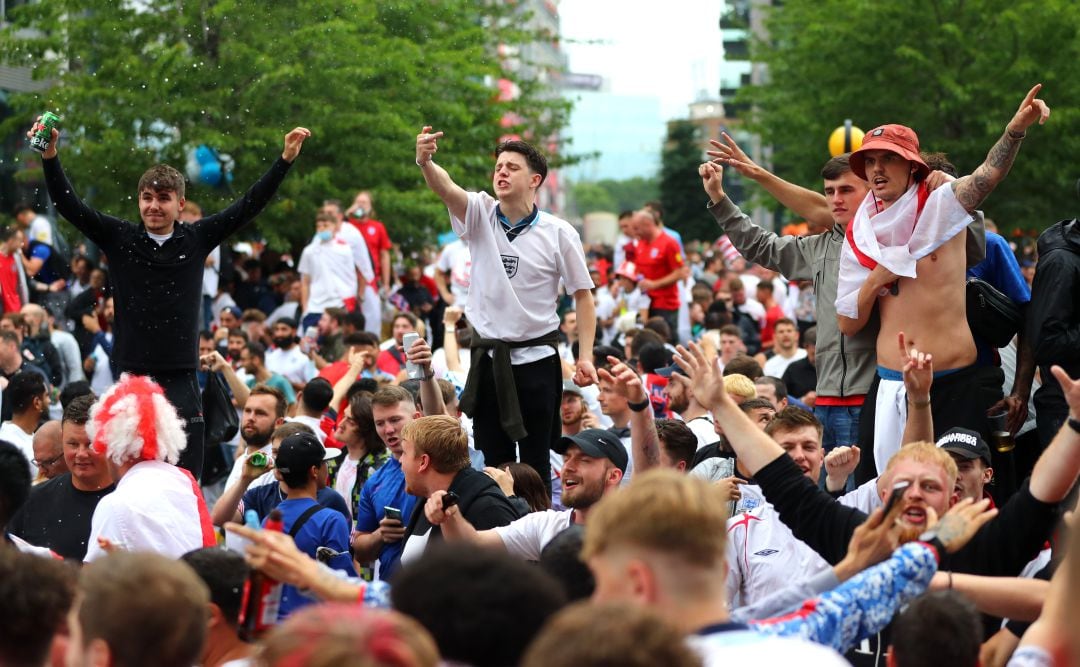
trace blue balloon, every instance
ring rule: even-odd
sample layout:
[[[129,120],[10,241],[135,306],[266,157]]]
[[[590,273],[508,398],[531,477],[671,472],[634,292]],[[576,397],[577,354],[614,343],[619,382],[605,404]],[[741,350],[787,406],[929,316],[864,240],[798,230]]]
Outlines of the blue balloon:
[[[222,177],[220,164],[215,161],[202,164],[199,178],[202,183],[215,187],[221,183]]]

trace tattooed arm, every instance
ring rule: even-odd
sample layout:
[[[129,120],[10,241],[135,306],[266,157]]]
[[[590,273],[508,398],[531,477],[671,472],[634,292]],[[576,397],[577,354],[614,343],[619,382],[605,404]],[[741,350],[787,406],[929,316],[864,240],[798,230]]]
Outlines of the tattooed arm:
[[[1028,128],[1037,120],[1043,125],[1051,113],[1044,100],[1036,98],[1042,84],[1037,84],[1030,90],[1011,121],[1007,124],[1006,131],[991,149],[985,161],[971,174],[952,182],[952,186],[958,201],[970,212],[975,211],[991,192],[1008,174]]]

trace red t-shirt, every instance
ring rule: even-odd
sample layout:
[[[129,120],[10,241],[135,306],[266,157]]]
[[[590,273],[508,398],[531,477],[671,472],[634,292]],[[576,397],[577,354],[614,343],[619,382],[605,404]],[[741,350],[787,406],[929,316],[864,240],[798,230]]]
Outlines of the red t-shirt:
[[[683,266],[684,260],[678,242],[665,233],[661,233],[650,242],[640,238],[635,245],[634,254],[634,262],[639,273],[649,280],[656,280],[664,277]],[[662,288],[648,291],[651,302],[650,307],[656,309],[679,310],[679,291],[677,282]]]
[[[381,222],[371,219],[366,219],[359,221],[350,218],[349,222],[359,230],[365,241],[371,257],[372,266],[377,282],[381,282],[381,276],[380,253],[384,250],[389,251],[392,245],[385,227]]]
[[[776,322],[785,316],[779,305],[774,305],[766,310],[765,319],[765,324],[762,330],[761,337],[761,342],[763,346],[772,342],[774,337],[774,333]]]
[[[22,305],[19,293],[19,281],[18,270],[14,256],[7,256],[0,252],[0,292],[2,292],[3,313],[19,312]]]

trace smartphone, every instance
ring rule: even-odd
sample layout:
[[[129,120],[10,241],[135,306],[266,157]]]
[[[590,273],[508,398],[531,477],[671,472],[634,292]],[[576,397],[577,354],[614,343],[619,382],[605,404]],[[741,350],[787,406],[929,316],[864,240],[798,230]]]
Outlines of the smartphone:
[[[402,342],[402,346],[406,355],[415,341],[419,339],[419,334],[415,332],[410,332],[403,335]],[[406,361],[406,368],[407,374],[410,379],[421,379],[422,373],[418,365],[410,361]]]
[[[893,484],[893,489],[884,507],[884,516],[887,516],[893,508],[895,504],[899,502],[910,485],[911,481],[901,481]]]
[[[384,506],[384,514],[385,518],[402,522],[402,514],[400,509],[389,506]]]
[[[454,492],[448,492],[443,496],[442,503],[442,508],[444,512],[450,508],[458,504],[459,500],[459,496]]]

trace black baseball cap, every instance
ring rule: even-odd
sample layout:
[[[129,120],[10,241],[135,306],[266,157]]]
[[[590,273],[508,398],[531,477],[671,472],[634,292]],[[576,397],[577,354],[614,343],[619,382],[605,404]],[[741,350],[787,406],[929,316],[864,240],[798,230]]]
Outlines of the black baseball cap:
[[[570,446],[577,446],[588,456],[596,458],[607,458],[621,471],[625,473],[628,463],[628,456],[627,451],[619,438],[613,432],[603,429],[587,429],[575,435],[561,437],[554,447],[554,451],[559,454],[565,454]]]
[[[972,430],[959,427],[954,427],[942,435],[937,441],[937,446],[949,452],[954,453],[966,459],[972,460],[978,458],[983,459],[988,467],[992,465],[990,449],[979,433]]]
[[[673,363],[662,368],[659,368],[654,372],[661,377],[670,378],[672,375],[677,373],[688,377],[685,371],[676,363]]]
[[[306,470],[311,467],[320,465],[324,461],[340,456],[341,450],[333,448],[328,449],[323,446],[315,435],[311,433],[296,433],[283,439],[274,460],[275,468],[283,473],[289,473],[295,470]]]

